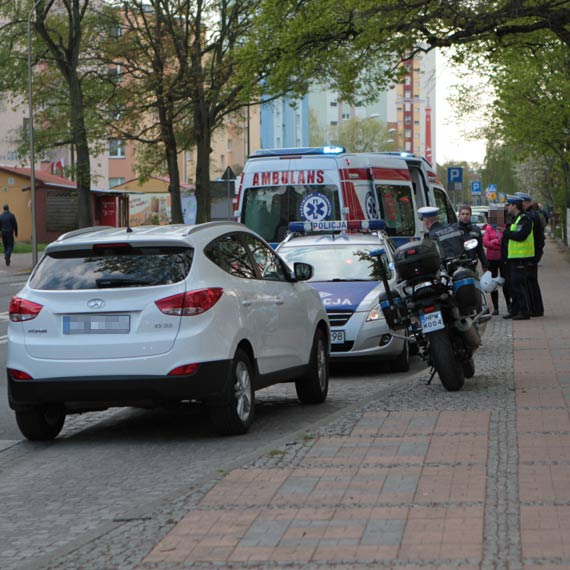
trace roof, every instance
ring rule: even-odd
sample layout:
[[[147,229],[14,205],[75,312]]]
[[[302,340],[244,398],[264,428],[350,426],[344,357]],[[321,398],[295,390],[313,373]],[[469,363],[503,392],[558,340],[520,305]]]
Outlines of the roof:
[[[134,177],[116,185],[116,188],[123,188],[127,185],[134,183],[137,183],[137,186],[141,187],[142,185],[137,177]],[[171,182],[169,177],[155,176],[149,176],[148,180],[155,180],[163,183],[167,185]],[[180,182],[180,190],[195,190],[195,185],[191,184],[187,184]],[[133,191],[141,193],[142,189]]]
[[[77,188],[76,182],[67,178],[49,173],[38,169],[34,169],[34,175],[35,181],[47,186],[62,188],[73,189]],[[3,171],[17,175],[22,177],[31,179],[31,169],[29,168],[5,166],[0,165],[0,171]]]

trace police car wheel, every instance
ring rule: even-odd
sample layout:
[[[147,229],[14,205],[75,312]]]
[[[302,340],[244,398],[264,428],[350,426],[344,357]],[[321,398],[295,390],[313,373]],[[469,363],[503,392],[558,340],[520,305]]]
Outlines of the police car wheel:
[[[390,370],[394,372],[408,372],[410,367],[410,344],[407,340],[404,344],[403,350],[400,355],[390,361]]]

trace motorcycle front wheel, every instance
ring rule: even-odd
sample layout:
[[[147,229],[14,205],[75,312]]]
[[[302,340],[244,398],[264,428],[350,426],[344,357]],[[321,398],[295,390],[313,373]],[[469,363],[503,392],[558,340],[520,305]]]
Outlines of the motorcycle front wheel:
[[[445,389],[449,391],[458,391],[463,387],[465,379],[462,363],[458,361],[454,353],[452,343],[447,331],[443,330],[428,333],[429,349],[432,363],[440,378],[441,382]]]

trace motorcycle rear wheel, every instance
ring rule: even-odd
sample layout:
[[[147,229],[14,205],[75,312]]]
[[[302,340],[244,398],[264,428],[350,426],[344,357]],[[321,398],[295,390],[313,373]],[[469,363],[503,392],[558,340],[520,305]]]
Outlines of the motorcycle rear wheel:
[[[432,363],[440,378],[442,384],[447,391],[458,391],[464,386],[465,378],[462,363],[458,361],[454,353],[452,343],[446,330],[440,330],[427,334],[430,345],[430,354]]]

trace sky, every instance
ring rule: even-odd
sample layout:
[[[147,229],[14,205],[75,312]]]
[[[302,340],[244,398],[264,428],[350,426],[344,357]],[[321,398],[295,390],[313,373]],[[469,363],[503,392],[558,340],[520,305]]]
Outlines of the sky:
[[[439,52],[436,55],[436,138],[435,153],[436,162],[440,164],[457,161],[477,162],[483,163],[485,155],[485,140],[469,141],[462,135],[462,130],[473,125],[473,121],[455,122],[451,106],[447,99],[450,87],[459,81],[450,62],[443,53]]]

